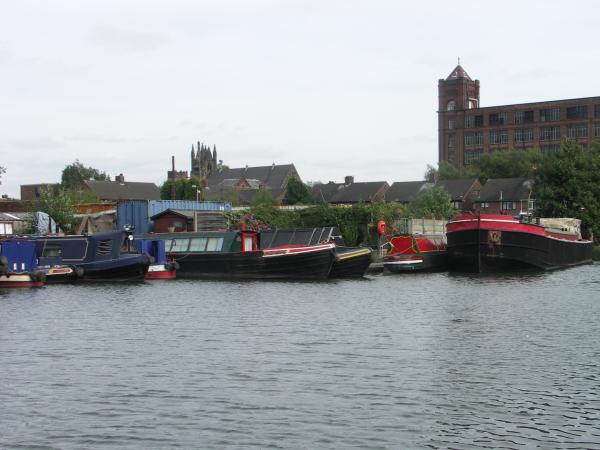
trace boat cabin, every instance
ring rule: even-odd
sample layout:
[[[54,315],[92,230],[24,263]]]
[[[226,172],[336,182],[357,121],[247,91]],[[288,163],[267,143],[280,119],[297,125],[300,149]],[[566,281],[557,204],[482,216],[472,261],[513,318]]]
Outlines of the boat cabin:
[[[258,234],[254,232],[244,231],[232,231],[228,232],[203,232],[183,233],[163,235],[159,238],[165,240],[165,248],[166,252],[171,254],[182,253],[216,252],[228,253],[229,252],[253,252],[258,251]],[[154,235],[155,240],[160,235]]]

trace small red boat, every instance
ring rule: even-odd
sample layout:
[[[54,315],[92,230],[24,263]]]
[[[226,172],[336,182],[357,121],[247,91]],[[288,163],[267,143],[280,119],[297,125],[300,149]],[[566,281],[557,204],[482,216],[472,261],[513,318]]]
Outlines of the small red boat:
[[[0,274],[0,288],[5,288],[42,287],[44,284],[44,274],[36,272],[8,272]]]
[[[480,272],[529,268],[548,270],[578,265],[592,262],[592,241],[581,238],[580,220],[563,218],[547,219],[540,218],[532,219],[528,215],[518,219],[507,215],[479,214],[481,215],[467,214],[455,218],[447,224],[448,254],[449,269]]]
[[[389,242],[391,249],[383,259],[384,270],[395,273],[416,271],[439,270],[445,268],[447,255],[445,235],[441,234],[421,235],[409,234],[407,235],[397,235],[392,237]]]

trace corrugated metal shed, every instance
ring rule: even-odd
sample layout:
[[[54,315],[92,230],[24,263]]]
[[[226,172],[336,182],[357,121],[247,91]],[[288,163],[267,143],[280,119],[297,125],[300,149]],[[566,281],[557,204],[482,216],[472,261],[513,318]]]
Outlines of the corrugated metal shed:
[[[125,225],[131,225],[135,227],[134,234],[145,234],[151,232],[153,227],[153,223],[150,218],[159,213],[169,209],[197,211],[231,211],[231,204],[227,202],[200,202],[188,200],[124,200],[117,203],[117,229],[123,229]]]

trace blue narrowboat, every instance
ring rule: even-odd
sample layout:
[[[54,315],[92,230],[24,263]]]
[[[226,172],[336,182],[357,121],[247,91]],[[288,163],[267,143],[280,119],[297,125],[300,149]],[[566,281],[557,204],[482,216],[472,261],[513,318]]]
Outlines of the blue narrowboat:
[[[144,279],[150,263],[150,257],[137,249],[133,241],[133,236],[125,231],[112,231],[91,235],[45,236],[35,238],[39,267],[47,272],[46,281],[49,282],[120,280]],[[71,267],[71,272],[64,270]]]
[[[45,279],[45,273],[38,268],[35,242],[25,239],[11,238],[0,241],[0,288],[5,287],[39,287],[43,286]]]

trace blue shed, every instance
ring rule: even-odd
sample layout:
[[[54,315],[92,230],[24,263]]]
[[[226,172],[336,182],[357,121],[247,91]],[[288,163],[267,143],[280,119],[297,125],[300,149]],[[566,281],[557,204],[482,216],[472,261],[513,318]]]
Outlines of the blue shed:
[[[135,226],[134,234],[147,234],[153,230],[153,223],[150,218],[159,213],[168,209],[172,209],[196,211],[231,211],[231,204],[226,202],[194,201],[190,200],[122,200],[117,202],[117,229],[121,230],[127,225]]]

